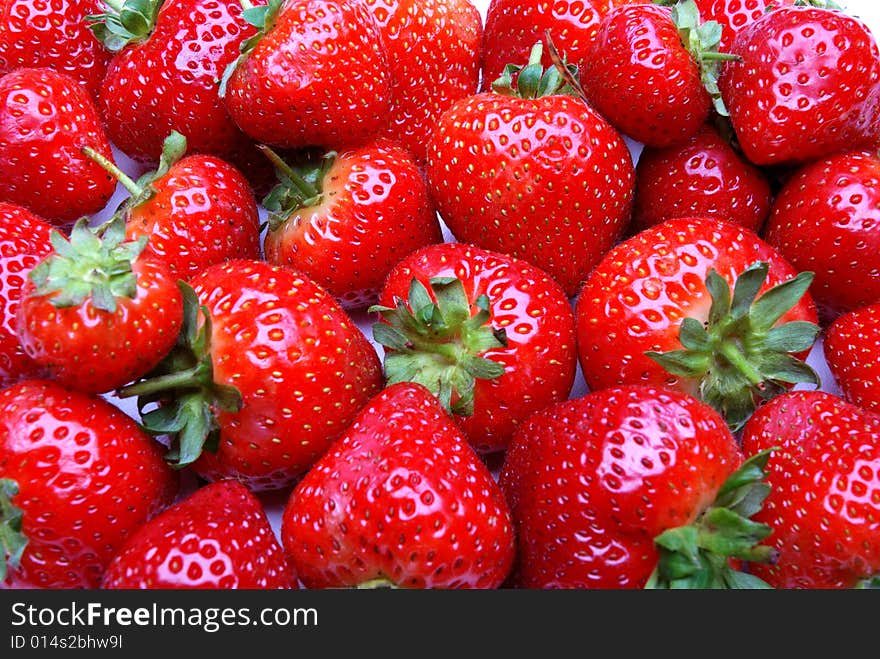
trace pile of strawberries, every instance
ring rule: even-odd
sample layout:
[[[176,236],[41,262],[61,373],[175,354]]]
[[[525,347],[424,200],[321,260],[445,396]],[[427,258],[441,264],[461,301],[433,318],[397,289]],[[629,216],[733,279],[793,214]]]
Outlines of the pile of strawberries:
[[[875,585],[880,577],[880,156],[880,52],[868,27],[837,8],[790,0],[682,0],[674,2],[491,0],[484,18],[470,0],[57,0],[0,0],[0,585],[9,588],[767,588],[848,588]],[[805,358],[820,337],[842,398],[826,392]],[[280,535],[269,525],[262,492],[285,497]],[[119,186],[129,193],[118,208],[106,208]],[[580,372],[590,393],[570,397]],[[369,317],[369,338],[354,320]]]

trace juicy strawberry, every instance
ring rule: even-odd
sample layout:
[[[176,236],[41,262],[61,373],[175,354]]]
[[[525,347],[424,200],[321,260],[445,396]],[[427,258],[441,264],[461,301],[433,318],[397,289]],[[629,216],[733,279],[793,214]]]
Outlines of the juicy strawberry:
[[[4,559],[0,567],[8,570],[4,588],[96,588],[109,561],[130,535],[175,499],[179,477],[162,460],[162,447],[141,430],[133,420],[105,400],[67,389],[51,381],[27,380],[0,391],[0,505],[3,526],[20,514],[20,533],[8,534],[9,527],[2,529]],[[16,542],[11,546],[6,543],[11,538]]]
[[[880,412],[880,303],[860,308],[843,315],[836,319],[828,328],[824,338],[823,347],[827,364],[841,392],[846,400],[874,412]]]
[[[235,481],[224,481],[204,486],[139,528],[114,557],[103,576],[101,587],[105,589],[288,589],[296,587],[296,579],[259,500],[243,485]]]
[[[769,457],[767,481],[772,488],[764,507],[754,518],[773,527],[770,543],[778,552],[778,560],[772,565],[753,565],[752,571],[776,588],[852,588],[862,580],[880,575],[880,503],[876,495],[880,487],[880,418],[825,392],[815,391],[797,391],[778,397],[757,411],[743,430],[742,446],[746,455],[776,447]]]
[[[513,534],[509,512],[499,487],[434,397],[422,386],[409,383],[390,386],[369,402],[345,433],[294,489],[283,514],[282,541],[303,583],[309,588],[389,585],[416,588],[497,588],[506,577],[514,557]]]

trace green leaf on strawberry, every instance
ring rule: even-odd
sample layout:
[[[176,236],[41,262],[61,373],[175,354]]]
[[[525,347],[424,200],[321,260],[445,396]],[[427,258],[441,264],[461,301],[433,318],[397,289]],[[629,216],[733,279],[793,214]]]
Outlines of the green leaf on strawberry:
[[[153,30],[157,16],[163,0],[104,0],[107,10],[103,13],[85,16],[89,27],[100,42],[112,52],[118,52],[131,43],[141,41],[147,38]]]
[[[3,478],[0,482],[0,551],[0,583],[5,581],[8,568],[16,569],[19,564],[28,541],[26,536],[22,532],[23,511],[12,504],[12,500],[19,492],[18,484],[14,480]]]
[[[228,82],[235,70],[254,48],[256,45],[275,24],[275,20],[285,0],[268,0],[266,4],[255,6],[248,0],[240,0],[243,8],[242,17],[251,25],[257,28],[257,33],[240,44],[240,56],[227,66],[219,82],[219,95],[221,99],[225,96]]]

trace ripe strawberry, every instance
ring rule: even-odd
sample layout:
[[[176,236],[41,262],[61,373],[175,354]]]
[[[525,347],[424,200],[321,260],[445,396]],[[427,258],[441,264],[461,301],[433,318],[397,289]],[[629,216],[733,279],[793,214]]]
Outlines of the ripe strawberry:
[[[276,162],[281,183],[263,203],[271,212],[265,243],[266,261],[295,268],[325,288],[347,308],[365,308],[375,301],[389,271],[406,255],[421,247],[442,241],[441,228],[430,202],[424,180],[412,156],[398,144],[380,140],[363,147],[325,154],[319,161],[298,172],[269,151]]]
[[[705,217],[731,221],[757,232],[763,224],[770,210],[771,200],[770,185],[766,177],[758,168],[743,160],[712,126],[706,124],[699,132],[682,144],[659,149],[647,147],[642,150],[636,168],[636,184],[632,228],[633,233],[666,220],[681,217]]]
[[[380,130],[388,119],[391,80],[380,30],[367,8],[358,0],[269,0],[268,5],[249,10],[246,17],[260,32],[242,44],[242,55],[226,70],[220,91],[230,115],[243,131],[259,142],[292,149],[310,146],[338,147],[363,143]]]
[[[512,66],[490,91],[457,101],[440,119],[430,141],[427,172],[430,193],[442,218],[458,240],[524,259],[549,273],[570,296],[575,294],[586,274],[617,239],[630,219],[634,173],[630,152],[620,135],[580,99],[568,94],[569,89],[554,66],[544,72],[540,63],[542,48],[538,44],[532,51],[529,65],[519,70]]]
[[[103,576],[101,587],[105,589],[288,589],[296,587],[296,579],[259,500],[243,485],[235,481],[222,481],[204,486],[139,528],[114,557]]]
[[[805,7],[782,7],[766,14],[741,30],[734,41],[730,51],[742,60],[725,64],[719,84],[743,154],[752,162],[759,165],[806,162],[840,150],[877,146],[880,126],[880,54],[870,30],[860,21],[833,10]]]
[[[415,588],[497,588],[510,571],[514,553],[513,533],[508,508],[497,484],[433,396],[420,385],[410,383],[391,385],[368,403],[349,428],[294,489],[283,514],[281,538],[302,582],[309,588],[388,585]]]
[[[511,507],[517,536],[518,556],[514,582],[525,588],[684,588],[760,587],[762,583],[730,568],[729,558],[769,559],[768,548],[754,545],[770,533],[770,528],[747,520],[767,491],[760,482],[763,457],[741,467],[740,449],[720,416],[710,406],[678,392],[640,385],[602,390],[552,406],[533,416],[518,430],[505,457],[499,482]]]
[[[880,575],[880,503],[876,494],[880,488],[880,418],[825,392],[817,391],[797,391],[779,397],[757,411],[743,430],[742,446],[746,455],[776,447],[769,460],[767,482],[772,488],[762,511],[754,519],[774,528],[770,543],[778,552],[778,561],[773,565],[754,565],[752,571],[776,588],[851,588]]]
[[[579,357],[586,382],[591,391],[626,384],[646,384],[671,387],[701,398],[721,412],[733,429],[739,428],[753,411],[757,400],[771,398],[798,381],[818,384],[818,375],[797,357],[805,357],[819,332],[815,307],[807,291],[812,274],[798,271],[754,233],[735,224],[701,218],[679,218],[651,227],[613,248],[589,276],[579,296],[576,311]]]
[[[162,447],[142,431],[135,422],[108,401],[64,388],[51,381],[27,380],[0,390],[0,536],[4,560],[0,561],[0,578],[6,577],[4,588],[96,588],[108,563],[127,538],[144,523],[173,501],[178,485],[178,476],[162,461]]]
[[[153,432],[170,434],[174,446],[168,458],[180,466],[195,462],[194,470],[206,480],[236,479],[254,490],[279,489],[289,485],[319,458],[355,416],[360,407],[382,387],[381,365],[373,346],[327,292],[297,271],[260,261],[234,260],[209,267],[192,280],[193,289],[186,292],[185,323],[177,346],[148,379],[121,390],[122,397],[138,396],[141,411],[154,402],[160,405],[142,416],[143,424]]]
[[[50,241],[51,225],[21,207],[0,202],[0,387],[5,387],[21,379],[46,375],[43,368],[27,356],[19,341],[15,331],[15,317],[18,309],[21,292],[27,281],[28,272],[52,251]]]
[[[816,272],[812,293],[828,318],[880,301],[880,188],[880,158],[874,153],[848,152],[831,156],[806,165],[792,175],[779,192],[773,204],[766,226],[766,240],[797,268]]]
[[[430,246],[408,256],[390,272],[381,296],[381,306],[370,309],[381,313],[383,321],[373,326],[374,338],[386,347],[385,370],[388,382],[415,381],[430,389],[452,413],[473,447],[482,453],[503,450],[521,421],[541,408],[569,397],[576,369],[574,317],[564,291],[541,270],[521,260],[460,243],[449,243]]]
[[[81,216],[97,212],[103,208],[115,190],[114,180],[81,152],[83,146],[90,145],[107,158],[112,158],[110,147],[95,108],[87,92],[74,80],[67,75],[44,69],[18,69],[0,78],[0,200],[24,206],[55,224],[65,227]]]
[[[704,21],[716,21],[722,28],[719,46],[719,51],[728,52],[738,32],[768,12],[783,6],[790,6],[795,4],[798,0],[694,0]]]
[[[826,362],[844,398],[848,401],[874,412],[880,412],[880,304],[874,304],[851,311],[837,318],[828,328],[824,338],[823,346]]]

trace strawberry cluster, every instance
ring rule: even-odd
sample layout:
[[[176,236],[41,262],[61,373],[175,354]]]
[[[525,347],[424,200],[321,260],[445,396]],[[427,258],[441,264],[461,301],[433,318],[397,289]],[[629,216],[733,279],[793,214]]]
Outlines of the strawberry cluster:
[[[469,0],[265,0],[0,0],[0,586],[7,588],[853,588],[880,581],[880,127],[880,53],[864,22],[825,2],[696,0],[670,2],[491,0],[482,12]],[[822,347],[836,383],[823,383],[805,358]],[[281,526],[273,527],[264,503],[282,497]]]

